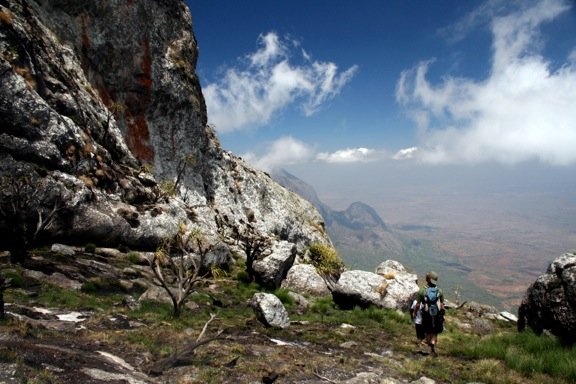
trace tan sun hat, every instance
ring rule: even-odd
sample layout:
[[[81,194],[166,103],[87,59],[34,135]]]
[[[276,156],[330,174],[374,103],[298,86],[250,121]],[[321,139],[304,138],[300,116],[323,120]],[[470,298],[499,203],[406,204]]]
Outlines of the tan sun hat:
[[[431,283],[436,285],[438,280],[438,275],[436,272],[432,271],[429,271],[426,276],[426,280]]]

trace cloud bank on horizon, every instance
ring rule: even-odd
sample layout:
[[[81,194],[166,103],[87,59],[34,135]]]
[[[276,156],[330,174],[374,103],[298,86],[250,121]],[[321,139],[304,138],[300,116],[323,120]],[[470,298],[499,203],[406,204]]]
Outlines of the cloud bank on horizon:
[[[461,19],[439,32],[451,40],[465,39],[472,29],[487,25],[491,31],[492,43],[489,74],[480,79],[444,75],[439,82],[432,82],[427,74],[435,63],[435,59],[425,58],[416,66],[399,73],[394,95],[398,105],[417,126],[418,136],[413,146],[395,151],[364,147],[340,149],[333,152],[319,151],[314,145],[290,136],[284,136],[271,143],[264,154],[248,153],[241,155],[254,165],[267,170],[286,165],[314,161],[343,164],[381,160],[396,161],[416,161],[435,164],[451,164],[493,162],[512,164],[535,160],[552,165],[570,165],[576,163],[576,49],[566,53],[565,61],[553,63],[542,55],[545,41],[541,34],[541,28],[572,8],[566,0],[543,0],[510,3],[494,0],[486,2]],[[288,106],[297,106],[306,117],[312,115],[325,103],[338,96],[346,84],[352,82],[358,65],[341,72],[333,62],[313,61],[297,42],[282,38],[271,32],[260,37],[258,50],[246,57],[242,65],[227,70],[221,80],[203,87],[210,121],[221,134],[248,129],[255,130],[269,123]],[[294,52],[299,52],[302,64],[293,64]]]

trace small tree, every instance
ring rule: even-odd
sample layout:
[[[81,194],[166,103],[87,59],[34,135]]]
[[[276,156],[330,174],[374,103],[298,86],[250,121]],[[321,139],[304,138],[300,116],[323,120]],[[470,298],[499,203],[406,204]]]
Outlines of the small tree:
[[[3,223],[4,227],[8,229],[9,233],[4,235],[4,240],[10,252],[10,262],[22,264],[26,259],[29,249],[37,239],[40,233],[50,228],[55,222],[57,212],[60,208],[62,199],[60,195],[51,193],[53,190],[47,187],[44,181],[32,175],[24,176],[4,176],[0,181],[0,219]]]
[[[188,232],[185,224],[181,223],[177,234],[172,238],[164,241],[159,247],[155,253],[150,263],[151,268],[158,283],[169,295],[173,304],[173,313],[174,317],[179,317],[182,311],[183,306],[197,283],[203,280],[206,277],[200,274],[203,265],[208,253],[213,247],[207,244],[206,239],[198,228]]]
[[[269,253],[272,243],[271,238],[260,235],[252,223],[248,223],[242,230],[236,230],[235,232],[236,237],[245,253],[246,257],[246,271],[248,275],[248,281],[250,282],[254,281],[254,270],[253,266],[254,262]]]

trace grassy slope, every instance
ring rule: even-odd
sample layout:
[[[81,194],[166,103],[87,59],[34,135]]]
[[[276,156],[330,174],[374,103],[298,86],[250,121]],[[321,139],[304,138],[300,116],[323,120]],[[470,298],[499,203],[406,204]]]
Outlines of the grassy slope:
[[[84,324],[86,329],[74,335],[74,345],[101,350],[120,356],[140,370],[145,370],[154,362],[182,350],[190,340],[195,340],[212,312],[218,317],[208,328],[206,336],[214,335],[217,329],[224,329],[223,339],[214,341],[198,348],[187,364],[169,371],[163,376],[175,383],[202,383],[251,382],[273,372],[279,374],[283,384],[326,377],[335,381],[351,377],[353,373],[372,369],[385,375],[412,380],[424,375],[441,382],[461,383],[475,381],[487,383],[566,383],[576,381],[576,348],[562,346],[555,340],[526,333],[518,335],[511,324],[495,324],[491,335],[482,337],[461,330],[458,324],[467,321],[465,312],[452,311],[448,312],[446,330],[440,337],[439,357],[435,359],[415,353],[414,331],[406,314],[395,311],[375,309],[342,311],[333,307],[329,298],[319,299],[306,311],[299,311],[283,291],[276,292],[284,300],[294,324],[283,330],[265,328],[257,322],[247,302],[259,287],[238,282],[232,275],[224,279],[205,282],[191,298],[195,309],[186,309],[181,319],[172,319],[170,305],[144,303],[139,310],[130,310],[120,305],[123,294],[102,291],[87,293],[63,290],[46,284],[37,288],[37,295],[30,296],[15,288],[5,291],[5,298],[8,303],[87,310],[92,314]],[[16,363],[23,377],[22,382],[58,383],[58,371],[47,375],[42,367],[29,364],[28,351],[16,350],[0,341],[0,362]],[[69,338],[60,332],[33,328],[15,320],[7,320],[0,323],[0,333],[17,336],[36,343],[65,343]],[[111,317],[127,319],[142,325],[123,329],[112,326]],[[291,343],[283,346],[274,345],[271,338]],[[352,324],[355,328],[341,328],[342,323]],[[19,286],[26,287],[26,279],[20,279]],[[216,306],[212,298],[217,299],[223,304]]]

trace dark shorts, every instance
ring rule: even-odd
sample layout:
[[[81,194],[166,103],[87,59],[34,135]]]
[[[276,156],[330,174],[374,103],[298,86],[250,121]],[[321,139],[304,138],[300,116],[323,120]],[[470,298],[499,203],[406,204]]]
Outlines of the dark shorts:
[[[425,337],[425,333],[424,328],[422,324],[415,324],[416,336],[418,340],[423,340]]]
[[[444,319],[442,313],[435,316],[431,316],[427,313],[423,313],[423,326],[425,334],[440,334],[443,330]]]

